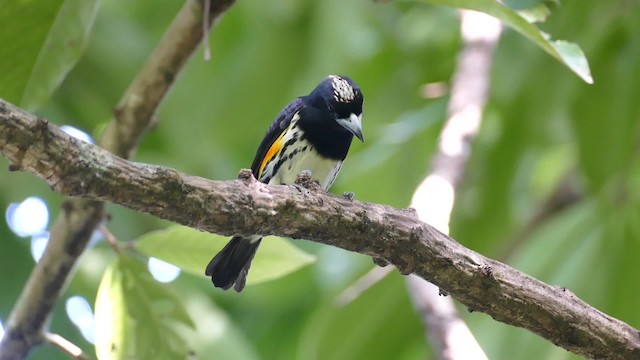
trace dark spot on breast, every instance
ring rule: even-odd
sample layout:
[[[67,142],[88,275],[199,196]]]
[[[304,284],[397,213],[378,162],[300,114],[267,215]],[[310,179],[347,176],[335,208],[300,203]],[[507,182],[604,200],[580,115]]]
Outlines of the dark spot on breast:
[[[277,174],[277,173],[279,169],[282,165],[287,159],[287,157],[286,156],[282,156],[275,165],[273,169],[272,174]]]

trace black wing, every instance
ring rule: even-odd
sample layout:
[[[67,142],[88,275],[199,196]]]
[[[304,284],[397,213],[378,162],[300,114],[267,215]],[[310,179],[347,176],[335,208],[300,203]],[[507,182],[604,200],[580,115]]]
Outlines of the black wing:
[[[252,164],[251,168],[253,175],[257,178],[264,158],[276,140],[289,125],[295,113],[302,109],[304,106],[303,98],[301,97],[295,99],[283,108],[270,126],[265,135],[258,149]]]

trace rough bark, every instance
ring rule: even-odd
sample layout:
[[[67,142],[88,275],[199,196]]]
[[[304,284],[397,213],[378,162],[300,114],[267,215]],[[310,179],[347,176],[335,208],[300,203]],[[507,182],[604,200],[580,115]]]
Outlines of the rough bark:
[[[591,307],[564,288],[543,283],[506,265],[473,252],[418,219],[415,211],[356,201],[323,192],[310,181],[300,182],[298,186],[268,186],[254,180],[248,171],[242,171],[241,179],[229,181],[213,181],[180,173],[168,168],[131,162],[118,157],[98,147],[70,137],[56,127],[5,102],[0,100],[0,153],[10,161],[12,168],[30,172],[44,180],[56,191],[62,194],[110,202],[205,231],[227,235],[270,234],[309,240],[384,259],[406,274],[412,273],[432,282],[472,310],[484,312],[501,322],[525,328],[572,352],[589,358],[640,359],[640,333],[635,329]]]

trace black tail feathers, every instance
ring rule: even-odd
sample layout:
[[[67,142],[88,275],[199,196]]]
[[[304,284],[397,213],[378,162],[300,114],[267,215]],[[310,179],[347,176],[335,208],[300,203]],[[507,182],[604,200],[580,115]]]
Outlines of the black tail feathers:
[[[214,286],[226,290],[232,287],[238,292],[242,291],[245,285],[247,275],[252,260],[261,241],[261,239],[246,238],[235,236],[230,241],[210,262],[206,269],[205,274],[211,277]]]

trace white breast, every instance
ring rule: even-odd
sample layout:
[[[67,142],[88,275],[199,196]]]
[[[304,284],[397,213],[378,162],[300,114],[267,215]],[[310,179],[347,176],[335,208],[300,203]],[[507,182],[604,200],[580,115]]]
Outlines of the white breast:
[[[301,173],[306,170],[310,171],[312,178],[316,179],[325,190],[329,189],[335,180],[342,166],[343,161],[323,158],[319,156],[311,144],[304,140],[298,140],[282,149],[280,156],[266,164],[265,168],[262,173],[260,180],[263,181],[270,178],[268,184],[293,184],[297,176]],[[300,139],[302,134],[296,124],[298,117],[294,116],[282,139],[283,143],[287,143],[294,138]],[[279,165],[279,159],[286,159]],[[275,170],[276,174],[272,176]]]
[[[275,176],[270,180],[269,184],[290,184],[294,183],[297,176],[304,171],[307,170],[311,172],[311,177],[318,180],[320,184],[325,190],[329,189],[334,182],[342,166],[342,161],[327,159],[319,157],[315,151],[311,149],[307,142],[303,141],[298,145],[301,150],[306,143],[307,151],[297,151],[292,159],[288,159],[281,167]],[[296,148],[290,149],[288,147],[286,155],[290,154]],[[293,144],[290,148],[294,147]]]

